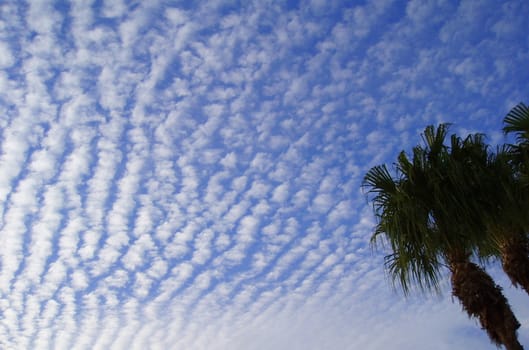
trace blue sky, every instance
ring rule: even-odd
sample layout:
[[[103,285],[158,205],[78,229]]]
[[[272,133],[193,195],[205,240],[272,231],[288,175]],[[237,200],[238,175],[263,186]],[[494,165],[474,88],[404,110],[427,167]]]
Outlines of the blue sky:
[[[8,1],[0,3],[0,347],[8,349],[384,349],[471,349],[494,349],[476,321],[468,319],[451,295],[447,280],[441,296],[414,293],[407,299],[392,288],[382,267],[384,251],[374,252],[367,244],[375,221],[360,186],[363,175],[371,166],[393,161],[399,151],[420,143],[420,132],[430,123],[451,122],[454,133],[485,132],[491,145],[506,141],[500,131],[503,117],[518,101],[528,102],[529,60],[528,1],[389,1],[118,1]],[[520,341],[529,348],[529,298],[512,287],[495,264],[487,269],[503,287],[521,324]]]

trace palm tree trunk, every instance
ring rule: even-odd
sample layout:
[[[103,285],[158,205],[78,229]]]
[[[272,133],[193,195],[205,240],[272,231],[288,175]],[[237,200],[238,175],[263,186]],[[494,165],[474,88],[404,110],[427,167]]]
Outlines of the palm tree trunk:
[[[507,300],[503,294],[500,287],[494,283],[493,279],[479,266],[469,261],[468,258],[456,259],[452,258],[449,262],[451,272],[452,294],[458,298],[463,308],[469,316],[478,318],[482,327],[487,333],[492,342],[498,345],[503,344],[507,350],[523,350],[522,345],[518,341],[516,332],[520,325],[513,313]]]
[[[514,235],[502,241],[500,245],[502,266],[504,271],[509,277],[514,286],[518,287],[520,285],[529,295],[529,241],[525,233],[522,232],[518,235]]]

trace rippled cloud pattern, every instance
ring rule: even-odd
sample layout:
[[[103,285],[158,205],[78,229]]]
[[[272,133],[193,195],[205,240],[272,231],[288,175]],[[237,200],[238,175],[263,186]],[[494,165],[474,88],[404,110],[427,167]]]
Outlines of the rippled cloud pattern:
[[[0,5],[0,349],[410,349],[428,342],[440,349],[494,348],[474,321],[468,320],[451,301],[448,285],[442,298],[419,296],[406,300],[392,290],[383,272],[383,254],[371,251],[368,240],[375,221],[360,186],[363,174],[372,166],[394,160],[398,152],[420,142],[420,132],[428,123],[453,122],[453,132],[487,132],[491,143],[503,142],[501,119],[514,104],[527,99],[529,78],[528,1],[318,1],[129,1],[119,0],[25,1],[5,0]],[[520,339],[529,347],[529,302],[497,273],[521,322]]]

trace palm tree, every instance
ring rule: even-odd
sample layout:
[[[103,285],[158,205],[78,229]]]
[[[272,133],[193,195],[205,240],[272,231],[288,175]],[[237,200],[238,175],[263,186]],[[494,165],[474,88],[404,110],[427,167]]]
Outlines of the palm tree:
[[[392,252],[385,258],[386,267],[395,282],[399,283],[407,295],[414,283],[422,290],[438,289],[443,267],[447,267],[451,275],[452,292],[459,300],[469,316],[478,318],[482,326],[496,345],[503,344],[508,349],[523,349],[517,338],[516,331],[520,326],[500,288],[481,267],[470,261],[470,256],[476,251],[476,242],[482,241],[486,225],[481,213],[482,205],[479,201],[468,199],[483,192],[476,191],[481,181],[474,171],[469,171],[468,167],[476,165],[470,162],[481,148],[482,137],[476,134],[463,140],[453,135],[450,148],[444,145],[448,124],[442,124],[436,129],[432,126],[427,127],[423,135],[425,147],[415,146],[411,160],[401,151],[396,164],[396,176],[392,177],[385,165],[373,167],[365,176],[363,184],[371,195],[377,223],[371,243],[388,242]]]
[[[514,133],[517,144],[506,145],[502,150],[497,152],[499,161],[495,161],[495,172],[501,181],[503,193],[502,201],[503,205],[498,224],[493,228],[500,254],[503,268],[515,286],[520,285],[529,295],[529,240],[527,234],[529,226],[529,114],[529,109],[524,103],[519,103],[504,117],[504,134]]]

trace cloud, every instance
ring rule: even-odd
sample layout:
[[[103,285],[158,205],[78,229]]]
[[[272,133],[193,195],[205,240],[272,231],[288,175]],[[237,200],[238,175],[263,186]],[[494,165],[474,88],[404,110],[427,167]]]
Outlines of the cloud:
[[[15,63],[15,59],[10,48],[9,47],[6,43],[2,43],[1,45],[0,43],[0,50],[2,51],[2,55],[0,57],[0,68],[5,69],[5,68],[9,68],[11,66]]]
[[[488,347],[486,336],[447,297],[404,300],[390,290],[382,270],[383,258],[367,247],[374,219],[360,189],[361,177],[370,166],[393,161],[397,152],[420,141],[419,133],[427,123],[454,121],[458,131],[481,130],[499,139],[500,118],[515,103],[523,99],[528,74],[523,70],[529,51],[522,23],[529,9],[522,1],[509,1],[499,7],[473,1],[459,3],[370,1],[358,6],[338,2],[302,1],[296,4],[220,1],[181,5],[162,2],[131,4],[121,1],[74,2],[65,4],[9,1],[0,7],[0,172],[0,312],[0,348],[107,349],[225,349],[420,348],[427,342],[440,349]],[[520,337],[526,345],[527,303],[493,268],[522,323]]]

